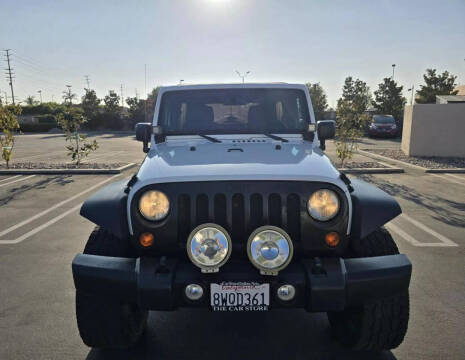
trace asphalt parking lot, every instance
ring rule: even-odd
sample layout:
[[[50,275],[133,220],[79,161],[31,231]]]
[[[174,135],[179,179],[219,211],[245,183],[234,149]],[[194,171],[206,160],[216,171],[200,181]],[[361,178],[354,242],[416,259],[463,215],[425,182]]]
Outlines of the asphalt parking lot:
[[[397,198],[404,213],[387,225],[402,252],[408,255],[413,264],[413,275],[411,285],[411,318],[406,339],[398,349],[382,353],[355,353],[344,350],[331,341],[329,327],[325,314],[309,314],[302,311],[279,311],[262,314],[215,314],[202,310],[183,310],[170,313],[152,312],[149,321],[149,329],[141,343],[131,351],[111,352],[91,350],[82,343],[78,333],[74,311],[74,288],[70,265],[75,254],[81,251],[94,225],[78,215],[80,204],[93,192],[112,181],[129,177],[138,169],[132,168],[119,175],[96,175],[54,176],[32,175],[0,176],[0,359],[271,359],[463,359],[465,351],[465,249],[465,174],[428,174],[406,167],[404,174],[360,175]],[[63,137],[59,135],[25,135],[19,137],[17,144],[17,161],[66,161]],[[143,160],[142,145],[126,134],[99,134],[100,149],[87,161],[104,162],[139,162]],[[364,146],[399,147],[398,141],[366,139]]]

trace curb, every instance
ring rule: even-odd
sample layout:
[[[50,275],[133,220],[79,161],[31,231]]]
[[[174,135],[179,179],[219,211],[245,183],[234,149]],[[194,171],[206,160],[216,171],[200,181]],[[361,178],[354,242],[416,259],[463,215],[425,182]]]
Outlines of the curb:
[[[366,156],[376,159],[381,160],[394,162],[409,167],[424,171],[428,169],[426,168],[399,160],[395,159],[372,153],[367,151],[361,150],[359,148],[358,152],[361,153]]]
[[[389,167],[387,168],[339,168],[338,170],[346,174],[387,174],[400,173],[404,173],[405,171],[401,168]]]
[[[428,168],[424,171],[427,173],[465,173],[465,168],[449,168],[451,169],[444,168],[438,169]]]
[[[32,175],[30,174],[39,175],[91,175],[114,174],[118,174],[125,170],[133,167],[137,165],[136,163],[130,163],[125,165],[118,168],[108,169],[10,169],[0,170],[0,175]]]
[[[373,158],[376,159],[395,162],[403,165],[409,167],[421,170],[425,172],[426,173],[465,173],[465,168],[426,168],[421,166],[408,163],[400,160],[394,159],[362,150],[359,149],[358,152],[362,153],[362,154]],[[388,164],[383,164],[386,165]]]

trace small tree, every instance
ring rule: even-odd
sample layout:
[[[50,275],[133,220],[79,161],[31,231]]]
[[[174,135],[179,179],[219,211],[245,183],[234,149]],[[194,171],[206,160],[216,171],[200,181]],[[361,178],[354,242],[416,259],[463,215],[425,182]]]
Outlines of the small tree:
[[[352,158],[353,153],[357,148],[357,141],[363,134],[364,129],[370,117],[365,113],[371,101],[371,95],[368,87],[365,82],[358,79],[354,81],[352,77],[347,77],[344,84],[342,97],[338,101],[337,107],[336,136],[336,150],[338,158],[341,160],[341,166],[343,166],[345,161]]]
[[[320,83],[315,83],[313,84],[309,83],[305,83],[309,91],[316,121],[317,120],[323,120],[323,115],[327,108],[328,107],[326,94]]]
[[[9,164],[12,158],[13,151],[15,142],[15,132],[19,131],[20,127],[16,116],[21,114],[21,107],[17,105],[17,106],[0,106],[0,141],[2,156],[6,163],[7,168],[9,168]]]
[[[95,139],[91,142],[86,142],[86,136],[85,136],[79,132],[82,125],[87,121],[79,109],[68,107],[67,109],[59,114],[57,120],[59,124],[65,132],[66,136],[66,141],[71,143],[65,147],[69,151],[68,154],[72,159],[75,164],[79,166],[83,158],[88,156],[91,151],[95,151],[98,147],[98,144]]]
[[[384,78],[382,83],[378,84],[378,90],[374,91],[375,99],[376,100],[371,103],[380,114],[388,114],[393,115],[396,120],[400,122],[400,121],[403,116],[403,111],[406,101],[406,99],[402,95],[403,86],[397,86],[397,83],[391,78]]]
[[[423,76],[426,85],[421,85],[419,90],[416,93],[416,102],[420,104],[431,103],[436,103],[436,95],[455,95],[459,92],[453,90],[456,86],[455,80],[457,79],[457,76],[452,75],[447,71],[445,71],[441,74],[436,74],[436,69],[427,69],[425,74]]]

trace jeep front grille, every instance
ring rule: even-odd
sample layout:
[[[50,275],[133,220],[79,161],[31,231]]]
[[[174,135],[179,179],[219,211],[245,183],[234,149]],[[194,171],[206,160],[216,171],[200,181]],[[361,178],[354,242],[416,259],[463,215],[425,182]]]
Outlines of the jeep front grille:
[[[245,243],[253,230],[263,225],[273,225],[284,229],[291,237],[296,242],[300,241],[300,197],[296,194],[282,195],[277,193],[265,194],[255,193],[248,195],[238,193],[230,194],[219,193],[210,195],[202,194],[192,196],[188,194],[181,194],[178,198],[178,240],[182,242],[187,238],[191,230],[202,223],[212,222],[223,226],[230,234],[234,243]]]

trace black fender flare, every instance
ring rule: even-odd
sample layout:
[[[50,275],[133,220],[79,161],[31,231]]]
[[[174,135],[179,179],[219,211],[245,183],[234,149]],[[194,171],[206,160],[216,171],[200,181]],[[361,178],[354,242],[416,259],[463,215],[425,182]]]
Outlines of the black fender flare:
[[[351,185],[353,188],[353,192],[351,192],[352,208],[351,238],[363,238],[396,217],[402,213],[401,207],[393,197],[380,189],[366,182],[359,179],[351,179]]]
[[[125,190],[127,186],[128,179],[116,182],[115,182],[108,185],[98,191],[88,198],[83,204],[80,210],[80,215],[110,232],[114,235],[122,239],[127,238],[129,235],[127,215],[127,207],[126,207],[128,198]]]

